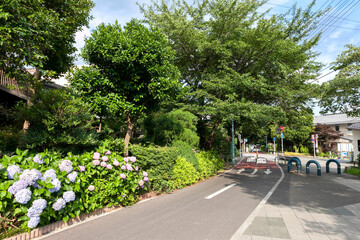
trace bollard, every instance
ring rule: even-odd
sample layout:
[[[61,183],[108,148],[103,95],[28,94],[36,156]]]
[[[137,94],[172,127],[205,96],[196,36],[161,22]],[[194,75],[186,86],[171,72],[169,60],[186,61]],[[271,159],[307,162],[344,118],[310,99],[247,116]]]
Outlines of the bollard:
[[[311,160],[307,162],[306,167],[306,174],[309,174],[310,172],[309,166],[311,163],[315,163],[317,166],[317,175],[320,176],[321,176],[321,167],[319,163],[315,160]]]
[[[329,166],[331,162],[333,162],[337,164],[337,174],[341,174],[341,166],[338,160],[332,159],[331,159],[327,161],[326,164],[326,173],[329,173],[330,171],[330,170]]]

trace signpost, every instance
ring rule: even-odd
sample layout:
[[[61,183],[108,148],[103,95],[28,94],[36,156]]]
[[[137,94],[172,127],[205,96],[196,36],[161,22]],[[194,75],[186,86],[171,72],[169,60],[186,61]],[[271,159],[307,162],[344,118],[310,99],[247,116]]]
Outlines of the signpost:
[[[284,136],[283,131],[284,127],[282,126],[280,126],[281,134],[281,138],[282,152],[283,157],[284,155],[283,146],[283,142]]]
[[[248,140],[246,137],[244,140],[244,152],[246,152],[246,143]]]
[[[274,156],[276,152],[276,137],[273,138],[274,144]]]
[[[231,146],[232,158],[232,164],[236,163],[235,162],[235,155],[234,140],[234,122],[232,118],[232,142]]]
[[[314,154],[314,159],[316,156],[315,143],[315,136],[313,133],[311,136],[311,140],[313,144]]]
[[[242,139],[241,138],[241,134],[238,134],[239,144],[239,157],[241,158],[242,149],[241,146]]]

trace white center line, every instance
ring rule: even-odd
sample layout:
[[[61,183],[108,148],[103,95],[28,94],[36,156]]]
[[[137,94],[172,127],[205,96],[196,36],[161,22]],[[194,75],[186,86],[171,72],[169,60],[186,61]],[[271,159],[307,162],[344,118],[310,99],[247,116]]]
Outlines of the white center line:
[[[232,183],[234,184],[230,184],[229,186],[225,187],[222,189],[204,198],[206,199],[210,199],[223,192],[227,190],[236,185],[236,183]]]

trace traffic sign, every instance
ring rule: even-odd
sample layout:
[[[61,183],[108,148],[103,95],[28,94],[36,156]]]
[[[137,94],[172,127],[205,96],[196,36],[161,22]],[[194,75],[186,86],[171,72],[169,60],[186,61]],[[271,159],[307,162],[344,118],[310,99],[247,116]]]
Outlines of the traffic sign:
[[[281,137],[283,140],[284,136],[283,132],[281,132],[281,133]]]
[[[246,138],[243,140],[246,142],[249,140]]]
[[[273,140],[276,141],[276,137],[274,137]]]
[[[284,127],[282,126],[280,126],[281,133],[283,131]]]
[[[315,135],[313,134],[312,133],[311,138],[312,143],[316,142],[315,141]]]

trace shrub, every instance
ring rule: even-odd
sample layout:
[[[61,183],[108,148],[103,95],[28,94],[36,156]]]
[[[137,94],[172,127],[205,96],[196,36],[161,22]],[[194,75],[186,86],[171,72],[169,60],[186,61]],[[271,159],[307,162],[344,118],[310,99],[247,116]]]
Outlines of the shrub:
[[[173,187],[176,188],[180,189],[184,187],[192,184],[198,180],[198,174],[196,170],[192,164],[188,162],[185,158],[181,157],[178,157],[174,166],[174,168],[172,172],[172,179]]]
[[[300,152],[303,153],[309,153],[309,151],[308,147],[301,145],[300,148]]]
[[[185,142],[180,141],[176,141],[173,143],[173,147],[175,147],[178,153],[178,156],[180,156],[183,158],[184,158],[196,168],[194,169],[198,169],[198,160],[195,155],[194,150],[190,145]]]
[[[198,158],[199,166],[198,170],[199,172],[199,176],[201,179],[205,179],[216,174],[219,170],[223,169],[224,161],[219,156],[216,152],[201,152],[196,154],[197,160]]]

